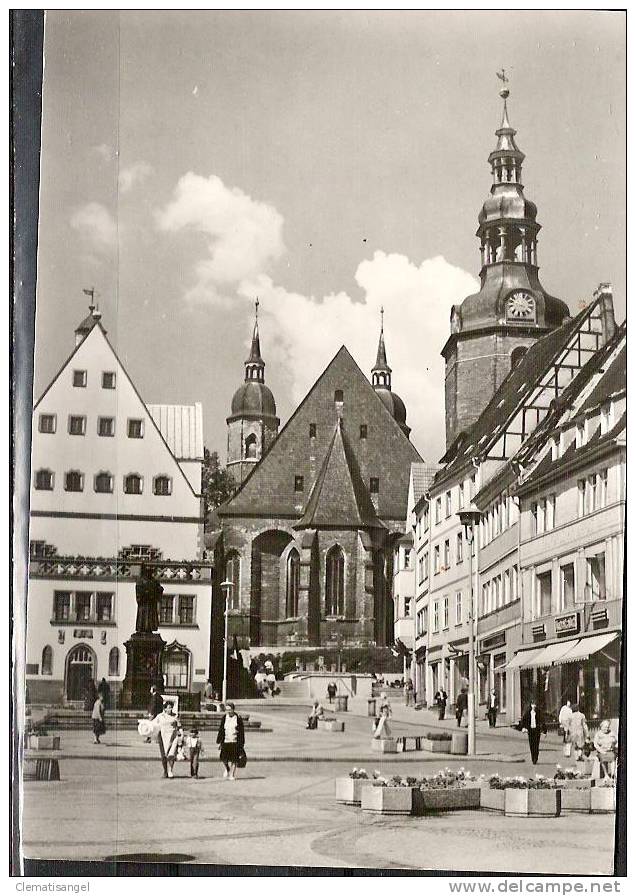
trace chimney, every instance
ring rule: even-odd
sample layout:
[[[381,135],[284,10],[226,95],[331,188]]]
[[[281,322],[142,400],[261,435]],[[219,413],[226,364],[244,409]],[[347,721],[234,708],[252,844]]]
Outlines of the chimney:
[[[612,288],[610,283],[600,283],[594,294],[594,300],[599,302],[599,308],[601,319],[603,342],[604,345],[611,339],[616,330],[616,326],[614,313]]]

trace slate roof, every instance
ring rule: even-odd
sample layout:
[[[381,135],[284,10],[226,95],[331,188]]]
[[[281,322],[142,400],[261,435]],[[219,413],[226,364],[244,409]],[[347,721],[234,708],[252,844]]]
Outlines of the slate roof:
[[[421,463],[411,463],[411,475],[413,483],[413,498],[415,506],[427,492],[436,475],[439,470],[439,465],[434,465],[425,462]]]
[[[198,402],[192,405],[147,404],[148,410],[174,456],[179,460],[202,460],[204,455],[203,436],[202,405]]]
[[[336,526],[340,528],[385,528],[378,518],[368,490],[362,479],[356,458],[339,419],[335,427],[333,436],[319,474],[310,494],[303,516],[293,527],[299,529],[326,526]]]
[[[462,438],[454,442],[442,459],[444,466],[435,477],[434,486],[438,486],[450,479],[460,470],[469,464],[472,457],[485,454],[490,444],[500,437],[500,432],[495,432],[497,427],[507,422],[516,410],[525,396],[529,394],[555,357],[560,353],[589,310],[587,307],[575,317],[536,341],[527,351],[517,366],[510,371],[478,419]]]
[[[580,412],[583,413],[596,407],[608,399],[614,394],[625,391],[627,387],[626,376],[626,344],[610,365],[610,367],[603,375],[580,409]]]
[[[327,507],[333,508],[331,476],[346,473],[355,496],[343,518],[366,520],[365,525],[377,525],[373,519],[404,521],[406,517],[411,463],[423,461],[420,455],[387,409],[346,347],[342,346],[300,404],[263,457],[246,478],[234,496],[218,509],[220,518],[236,516],[306,519],[322,519]],[[379,478],[378,509],[371,514],[366,496],[360,489],[360,482],[367,491],[371,477]],[[336,390],[343,390],[343,401],[339,409],[334,399]],[[295,491],[295,477],[303,477],[303,492]],[[359,437],[362,424],[367,427],[367,438]],[[310,426],[315,427],[316,437],[309,437]]]

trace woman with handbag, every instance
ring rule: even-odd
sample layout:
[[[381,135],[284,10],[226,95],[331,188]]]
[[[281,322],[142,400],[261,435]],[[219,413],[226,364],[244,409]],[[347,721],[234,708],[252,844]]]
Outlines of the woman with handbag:
[[[105,709],[104,700],[102,694],[98,693],[97,698],[95,699],[92,711],[92,717],[94,741],[95,745],[100,743],[100,736],[104,734],[106,730],[105,720]]]
[[[572,708],[572,715],[569,728],[571,744],[575,751],[577,761],[583,761],[583,754],[584,748],[588,740],[589,733],[586,719],[584,714],[580,710],[577,703]]]
[[[236,714],[234,702],[225,702],[226,710],[221,722],[217,736],[217,742],[220,746],[220,760],[224,766],[224,772],[223,777],[233,781],[236,777],[235,772],[237,767],[245,767],[246,761],[244,746],[245,742],[244,727],[242,719]]]
[[[599,777],[603,778],[606,776],[610,778],[615,778],[615,763],[618,745],[617,738],[612,732],[609,720],[603,720],[594,738],[593,744],[597,754],[599,765]]]

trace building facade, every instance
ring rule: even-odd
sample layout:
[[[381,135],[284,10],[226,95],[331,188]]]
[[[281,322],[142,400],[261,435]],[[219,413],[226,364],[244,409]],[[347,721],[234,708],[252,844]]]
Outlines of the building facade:
[[[209,672],[211,595],[211,563],[204,559],[201,469],[203,454],[201,406],[146,405],[110,344],[99,313],[92,305],[88,316],[76,330],[76,347],[34,406],[33,422],[29,584],[27,602],[27,683],[31,702],[59,703],[83,700],[88,680],[105,678],[114,694],[119,690],[126,671],[125,642],[135,630],[136,613],[135,582],[142,562],[149,562],[164,589],[160,613],[160,633],[166,642],[163,669],[169,689],[192,690],[203,688]]]

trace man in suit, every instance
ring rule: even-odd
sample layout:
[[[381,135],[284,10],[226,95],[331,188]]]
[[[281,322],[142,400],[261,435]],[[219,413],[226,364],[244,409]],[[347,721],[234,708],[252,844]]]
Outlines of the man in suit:
[[[463,687],[457,696],[455,704],[456,710],[455,714],[457,723],[457,727],[460,727],[462,722],[463,714],[468,711],[468,695],[466,690]]]
[[[535,701],[531,701],[530,705],[523,715],[519,724],[520,730],[527,731],[532,764],[536,765],[538,761],[540,737],[542,733],[547,735],[547,728],[545,724],[543,713],[538,707]]]
[[[496,727],[496,722],[499,705],[499,701],[495,690],[493,689],[490,693],[488,700],[488,704],[487,717],[488,717],[489,727],[494,728]]]
[[[444,689],[442,688],[438,691],[437,691],[434,697],[434,701],[438,709],[438,716],[439,720],[444,720],[448,696]]]

